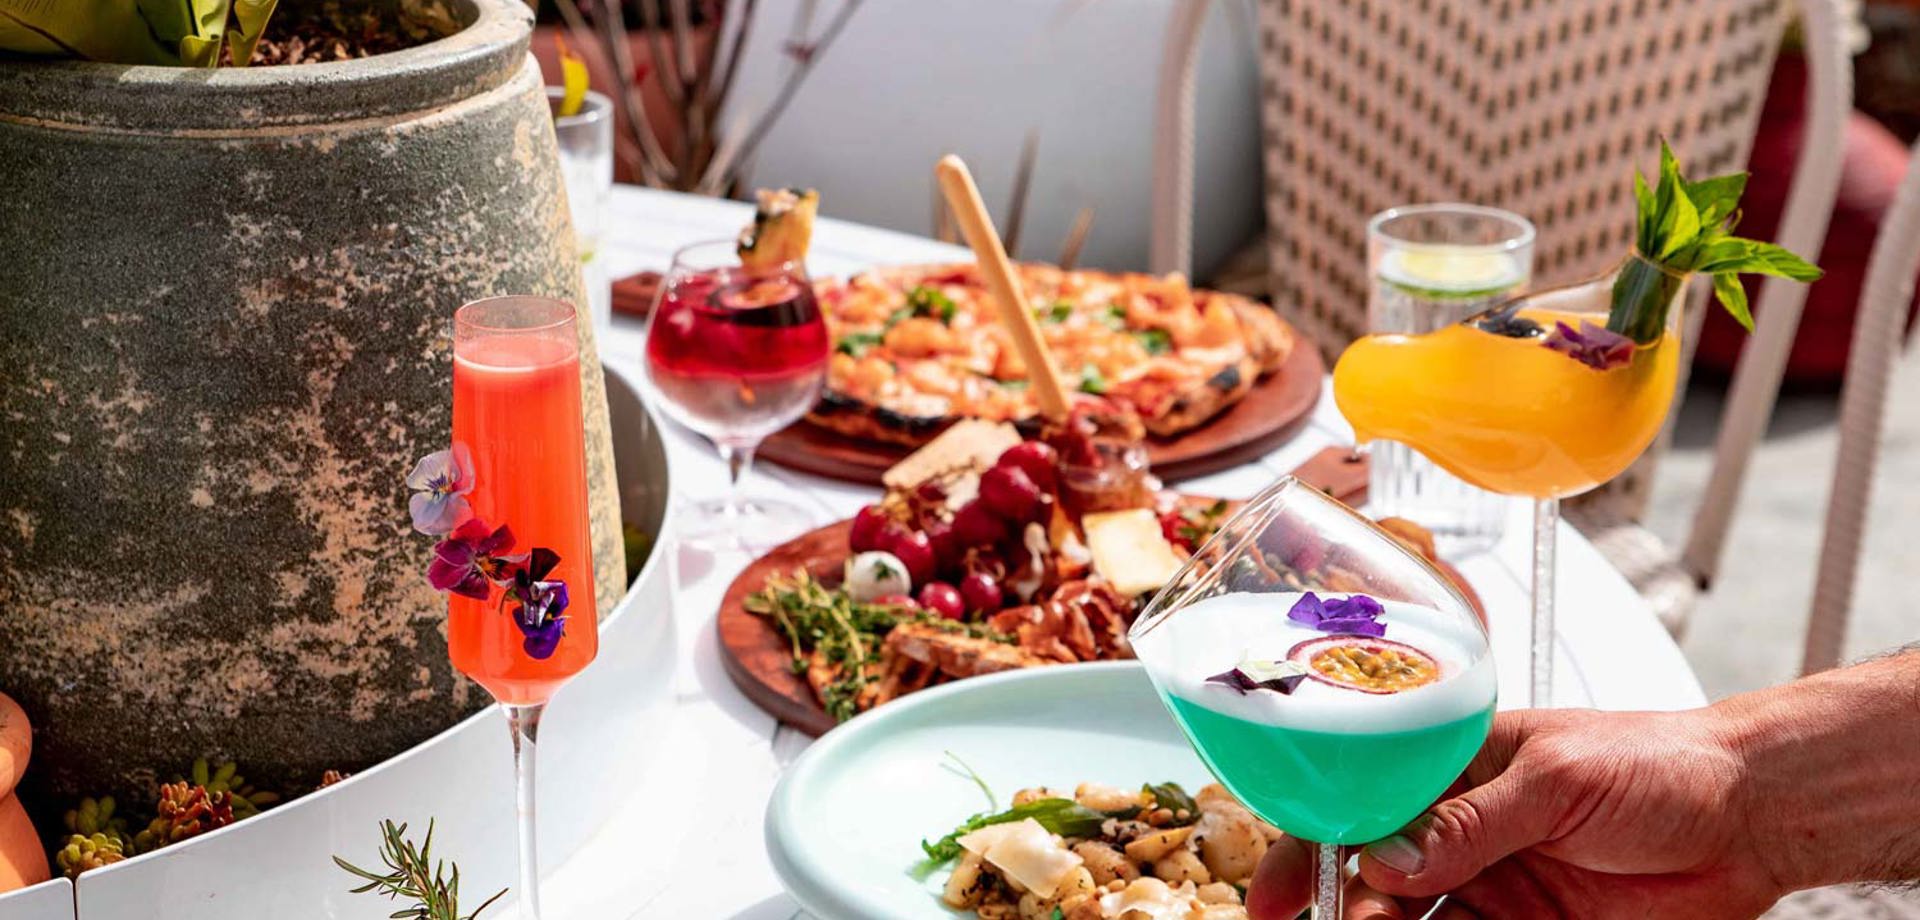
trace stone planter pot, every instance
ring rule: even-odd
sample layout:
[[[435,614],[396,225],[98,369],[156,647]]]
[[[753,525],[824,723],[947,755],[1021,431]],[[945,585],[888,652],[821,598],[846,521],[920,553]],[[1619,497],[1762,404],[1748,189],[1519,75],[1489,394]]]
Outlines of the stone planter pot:
[[[426,738],[488,702],[485,693],[449,669],[443,631],[445,602],[422,577],[431,544],[408,529],[402,478],[413,460],[449,441],[452,311],[478,296],[535,292],[580,302],[580,282],[541,77],[527,50],[532,19],[521,0],[462,0],[465,30],[425,46],[352,62],[244,69],[196,70],[67,63],[0,61],[0,369],[0,680],[41,729],[29,790],[47,809],[78,793],[142,796],[152,772],[180,772],[197,756],[235,759],[263,788],[312,786],[324,768],[361,768]],[[581,322],[598,596],[603,616],[625,587],[604,389],[588,322]]]

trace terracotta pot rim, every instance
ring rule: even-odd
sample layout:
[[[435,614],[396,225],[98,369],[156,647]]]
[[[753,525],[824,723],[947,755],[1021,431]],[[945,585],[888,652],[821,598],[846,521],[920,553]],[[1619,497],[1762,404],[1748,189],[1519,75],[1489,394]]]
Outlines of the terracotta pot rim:
[[[195,68],[70,61],[0,60],[0,120],[62,127],[162,135],[210,132],[250,133],[266,128],[323,124],[386,117],[438,108],[504,85],[526,64],[534,14],[522,0],[454,0],[455,13],[468,23],[460,32],[419,46],[351,61],[244,68]]]

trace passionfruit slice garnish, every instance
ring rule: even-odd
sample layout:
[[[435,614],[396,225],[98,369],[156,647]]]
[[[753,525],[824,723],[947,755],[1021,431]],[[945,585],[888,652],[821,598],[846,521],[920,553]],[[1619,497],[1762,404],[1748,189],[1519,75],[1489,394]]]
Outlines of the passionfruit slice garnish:
[[[1441,678],[1441,666],[1432,656],[1410,645],[1388,639],[1353,635],[1334,635],[1307,640],[1293,646],[1287,658],[1306,667],[1313,679],[1336,686],[1372,694],[1398,693],[1436,682]]]

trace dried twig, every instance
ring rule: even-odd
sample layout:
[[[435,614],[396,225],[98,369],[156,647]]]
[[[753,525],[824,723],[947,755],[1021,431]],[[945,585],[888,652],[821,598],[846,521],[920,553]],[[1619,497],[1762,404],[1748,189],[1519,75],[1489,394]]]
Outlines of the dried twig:
[[[789,48],[789,54],[795,58],[795,69],[738,147],[738,153],[732,162],[736,165],[749,160],[762,140],[787,107],[823,53],[838,37],[864,0],[844,0],[835,16],[818,38],[803,47]],[[722,186],[721,177],[710,168],[699,184],[700,188],[716,188]]]
[[[1064,240],[1057,262],[1061,268],[1070,270],[1075,267],[1084,244],[1089,234],[1094,215],[1094,207],[1088,206],[1081,209],[1077,214]]]
[[[1036,161],[1039,138],[1039,128],[1033,128],[1026,135],[1016,167],[1012,188],[1011,198],[1003,236],[1006,248],[1010,255],[1017,259],[1027,201],[1030,197],[1031,181]]]

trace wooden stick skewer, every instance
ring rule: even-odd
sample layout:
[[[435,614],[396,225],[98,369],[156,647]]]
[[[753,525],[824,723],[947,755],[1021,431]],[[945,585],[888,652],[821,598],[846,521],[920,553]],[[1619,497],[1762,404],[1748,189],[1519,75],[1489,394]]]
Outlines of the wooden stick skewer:
[[[980,270],[994,296],[1002,323],[1006,326],[1025,365],[1041,413],[1052,422],[1064,422],[1068,413],[1068,396],[1001,241],[965,163],[959,157],[950,154],[942,157],[936,165],[936,176],[951,211],[976,256]]]

